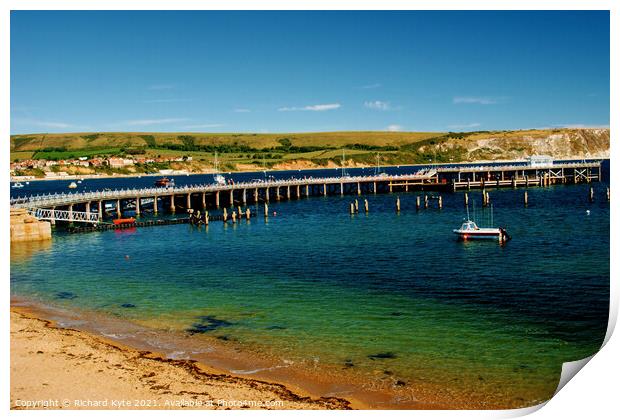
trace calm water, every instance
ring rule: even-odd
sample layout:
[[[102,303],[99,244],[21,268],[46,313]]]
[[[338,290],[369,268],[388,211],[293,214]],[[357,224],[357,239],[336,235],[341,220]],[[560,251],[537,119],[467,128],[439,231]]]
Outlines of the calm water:
[[[529,208],[522,205],[523,189],[490,190],[496,225],[506,226],[514,239],[503,246],[495,242],[464,243],[456,241],[451,232],[465,216],[462,193],[444,194],[444,209],[415,210],[415,193],[400,194],[402,212],[394,213],[394,195],[369,195],[370,214],[348,215],[348,206],[353,197],[314,198],[270,204],[278,216],[230,225],[212,223],[207,229],[181,225],[125,231],[55,236],[51,246],[35,250],[12,247],[11,282],[13,295],[63,308],[90,310],[160,331],[185,332],[206,340],[217,337],[291,364],[351,373],[369,383],[389,377],[401,388],[427,383],[437,384],[449,393],[488,402],[499,400],[510,406],[530,405],[550,397],[557,385],[562,362],[589,356],[599,348],[606,332],[609,297],[609,206],[604,193],[607,183],[595,183],[596,202],[586,202],[588,184],[529,189]],[[480,193],[472,190],[469,200],[480,203]],[[479,222],[489,216],[477,208]]]

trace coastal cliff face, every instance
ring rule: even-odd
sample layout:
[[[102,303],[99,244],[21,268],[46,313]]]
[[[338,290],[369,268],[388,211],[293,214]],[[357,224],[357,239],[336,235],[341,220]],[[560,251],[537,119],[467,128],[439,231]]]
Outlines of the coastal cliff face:
[[[27,213],[26,209],[11,209],[10,214],[10,241],[13,242],[40,241],[51,239],[51,223],[40,221]]]
[[[558,159],[587,158],[610,158],[610,129],[572,129],[570,130],[535,130],[523,132],[502,132],[495,134],[476,134],[460,139],[451,144],[446,144],[447,147],[465,147],[467,161],[499,159],[522,159],[534,155],[548,155]]]

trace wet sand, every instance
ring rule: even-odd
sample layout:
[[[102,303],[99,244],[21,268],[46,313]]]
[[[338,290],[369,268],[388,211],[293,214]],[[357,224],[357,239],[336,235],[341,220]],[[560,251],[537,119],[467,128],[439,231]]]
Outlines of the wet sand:
[[[341,398],[311,397],[298,395],[281,384],[233,376],[188,360],[173,360],[152,352],[136,350],[85,332],[55,326],[52,322],[41,319],[27,309],[11,307],[11,409],[78,409],[83,408],[122,409],[174,409],[187,408],[212,409],[351,409],[350,402]]]

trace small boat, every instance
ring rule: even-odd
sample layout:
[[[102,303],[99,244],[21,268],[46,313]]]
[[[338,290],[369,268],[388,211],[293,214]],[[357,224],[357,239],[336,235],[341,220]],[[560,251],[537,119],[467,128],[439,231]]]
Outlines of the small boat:
[[[71,182],[68,187],[68,188],[73,189],[77,188],[77,186],[76,182]]]
[[[11,187],[12,188],[23,188],[24,186],[25,185],[20,182],[18,182],[14,183]]]
[[[467,206],[467,217],[459,229],[453,229],[453,233],[458,234],[459,239],[464,241],[482,239],[488,239],[499,240],[499,242],[504,242],[511,239],[505,228],[499,227],[479,227],[474,221],[470,219],[469,212],[469,206]],[[491,204],[490,213],[490,225],[493,226],[493,207]],[[475,204],[473,204],[474,218],[475,220]]]
[[[113,221],[114,225],[120,225],[131,224],[135,224],[135,218],[131,217],[132,218],[124,218],[114,219]]]
[[[166,177],[158,179],[157,179],[154,184],[157,187],[174,187],[174,179],[170,179]]]
[[[465,220],[459,229],[454,229],[453,232],[458,235],[460,240],[486,239],[490,239],[504,241],[511,239],[506,230],[500,227],[498,228],[481,228],[476,225],[476,223],[470,220]]]

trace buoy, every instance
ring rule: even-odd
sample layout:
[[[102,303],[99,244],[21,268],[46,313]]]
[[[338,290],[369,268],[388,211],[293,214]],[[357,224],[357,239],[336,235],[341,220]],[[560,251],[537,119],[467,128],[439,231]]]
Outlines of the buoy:
[[[277,213],[275,210],[273,213],[273,216],[276,216],[277,214]]]
[[[590,215],[591,211],[590,213],[590,210],[586,210],[586,214],[589,215]]]

